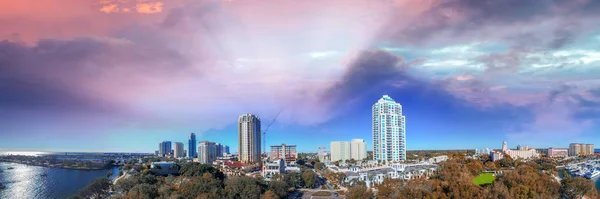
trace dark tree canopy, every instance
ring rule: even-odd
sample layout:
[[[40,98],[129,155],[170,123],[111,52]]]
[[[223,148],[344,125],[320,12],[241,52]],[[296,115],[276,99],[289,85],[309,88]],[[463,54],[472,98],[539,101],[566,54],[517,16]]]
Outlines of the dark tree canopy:
[[[111,183],[108,179],[108,178],[103,177],[103,178],[94,179],[92,182],[82,189],[74,196],[72,198],[78,199],[89,198],[95,199],[98,198],[102,198],[108,193]]]

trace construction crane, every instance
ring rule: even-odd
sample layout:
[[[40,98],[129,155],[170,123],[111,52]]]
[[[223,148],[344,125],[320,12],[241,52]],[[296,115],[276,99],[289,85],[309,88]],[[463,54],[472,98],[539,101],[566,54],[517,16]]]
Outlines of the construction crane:
[[[268,131],[270,126],[274,123],[280,114],[283,110],[282,108],[273,119],[267,126],[263,132],[262,131],[263,147],[263,151],[265,154],[265,159],[267,155],[266,148],[266,132]]]

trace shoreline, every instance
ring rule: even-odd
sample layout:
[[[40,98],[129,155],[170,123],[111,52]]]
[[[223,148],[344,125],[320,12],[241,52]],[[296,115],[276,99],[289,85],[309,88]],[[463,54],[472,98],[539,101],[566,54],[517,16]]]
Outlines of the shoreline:
[[[6,163],[13,163],[25,165],[31,166],[35,166],[49,168],[63,169],[72,170],[91,171],[108,170],[112,168],[83,168],[67,167],[55,166],[41,165],[28,163],[18,162],[14,162],[10,161],[0,160],[0,164],[1,162]],[[114,165],[113,166],[114,168]]]

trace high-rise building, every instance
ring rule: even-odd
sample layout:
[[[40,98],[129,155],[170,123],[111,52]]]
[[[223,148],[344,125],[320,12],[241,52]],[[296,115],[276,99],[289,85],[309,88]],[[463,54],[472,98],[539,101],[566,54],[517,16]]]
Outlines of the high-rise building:
[[[280,145],[275,145],[270,147],[271,150],[270,155],[271,160],[280,159],[284,159],[287,165],[288,164],[295,162],[298,156],[296,150],[296,145],[290,145],[282,144]]]
[[[181,142],[175,142],[174,155],[175,158],[180,158],[184,157],[184,144]]]
[[[190,159],[192,159],[197,157],[197,150],[196,152],[197,147],[196,142],[196,138],[195,133],[190,133],[188,140],[188,150],[187,157]]]
[[[198,162],[202,164],[212,164],[217,158],[217,148],[215,142],[203,141],[201,142],[200,143],[199,141],[197,155],[198,153]]]
[[[387,95],[385,95],[372,106],[372,119],[373,124],[372,128],[373,138],[373,156],[375,161],[395,161],[406,160],[406,139],[405,116],[402,115],[402,106]]]
[[[339,160],[343,161],[351,159],[350,156],[350,142],[344,141],[336,141],[330,143],[331,157],[331,161],[339,161]]]
[[[331,156],[330,161],[336,161],[340,160],[343,161],[352,159],[357,160],[362,160],[367,158],[366,148],[366,144],[363,139],[354,139],[350,142],[346,141],[339,141],[331,142],[330,144]]]
[[[172,155],[172,146],[170,141],[164,141],[159,143],[159,156],[164,157],[166,157]]]
[[[223,145],[223,149],[224,153],[229,154],[230,154],[230,151],[229,146],[225,145]]]
[[[350,143],[350,150],[351,154],[350,155],[351,159],[360,160],[366,159],[367,157],[367,149],[366,142],[363,140],[365,139],[352,139]]]
[[[216,143],[217,153],[217,157],[224,157],[224,154],[229,152],[227,151],[229,150],[227,145],[219,144],[221,143]]]
[[[587,155],[591,155],[594,154],[594,146],[595,145],[591,144],[572,143],[569,146],[569,156]]]
[[[241,162],[246,163],[256,163],[261,164],[261,125],[260,118],[252,114],[242,114],[238,119],[238,157]]]

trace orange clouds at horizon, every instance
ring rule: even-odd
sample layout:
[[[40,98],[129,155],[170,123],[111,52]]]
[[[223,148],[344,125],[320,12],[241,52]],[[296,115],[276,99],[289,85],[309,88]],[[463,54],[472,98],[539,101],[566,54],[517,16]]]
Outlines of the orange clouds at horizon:
[[[148,2],[146,1],[138,1],[133,5],[129,5],[127,1],[114,1],[104,0],[99,2],[102,6],[98,11],[109,14],[112,13],[125,13],[134,10],[142,14],[153,14],[162,12],[165,4],[163,2],[157,1]]]

